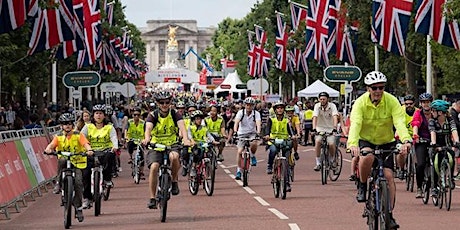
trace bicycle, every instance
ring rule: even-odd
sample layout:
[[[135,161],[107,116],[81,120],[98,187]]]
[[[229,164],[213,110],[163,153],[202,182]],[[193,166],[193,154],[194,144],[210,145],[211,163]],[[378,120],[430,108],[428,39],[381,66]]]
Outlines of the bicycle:
[[[452,182],[453,180],[451,172],[451,166],[453,163],[453,158],[449,151],[452,148],[448,146],[441,147],[436,147],[435,149],[431,149],[431,158],[437,158],[434,163],[432,169],[432,174],[431,178],[434,183],[434,173],[437,173],[438,177],[436,184],[433,184],[438,191],[437,195],[433,194],[432,197],[436,199],[437,203],[439,203],[439,209],[442,209],[445,201],[445,206],[447,211],[449,211],[451,206],[452,190],[454,186]]]
[[[288,159],[290,159],[293,155],[290,151],[292,147],[292,142],[290,145],[289,142],[291,140],[277,139],[272,139],[268,142],[269,146],[271,144],[275,145],[277,152],[273,164],[273,172],[271,182],[274,192],[275,199],[281,197],[281,199],[286,199],[287,192],[290,192],[290,188],[288,188],[289,181],[291,180],[291,171]]]
[[[334,134],[325,132],[321,132],[316,135],[320,135],[322,137],[321,146],[320,160],[321,162],[321,179],[322,185],[327,184],[327,180],[328,176],[331,181],[336,181],[339,177],[341,172],[343,160],[342,158],[342,154],[339,148],[336,148],[336,151],[333,158],[334,159],[330,159],[329,154],[329,146],[327,142],[327,137]]]
[[[101,177],[103,176],[103,171],[106,166],[100,163],[99,157],[103,157],[107,154],[115,154],[111,150],[107,149],[102,151],[94,151],[94,166],[91,170],[91,184],[92,182],[91,190],[92,195],[93,193],[93,198],[95,209],[95,213],[94,211],[95,216],[99,216],[101,211],[101,203],[102,197],[106,202],[110,195],[110,191],[112,186],[108,186]]]
[[[200,161],[194,164],[191,163],[192,167],[189,174],[189,190],[193,196],[198,193],[199,185],[203,184],[203,188],[204,188],[208,197],[213,195],[215,179],[215,173],[217,162],[215,151],[213,147],[212,143],[200,142],[196,147],[195,151],[198,151],[198,154],[203,154]],[[195,175],[191,175],[192,170],[194,169]],[[193,156],[191,156],[189,160],[193,161]]]
[[[249,186],[248,185],[248,176],[250,172],[251,168],[251,164],[250,162],[251,158],[250,153],[249,147],[250,149],[250,144],[252,141],[259,140],[259,137],[254,138],[242,137],[236,137],[237,140],[240,140],[244,142],[244,148],[242,154],[241,162],[243,167],[242,166],[243,187]]]
[[[75,173],[76,175],[75,168],[70,160],[76,156],[86,156],[86,153],[78,153],[58,151],[58,152],[49,153],[44,152],[44,154],[49,155],[60,156],[66,159],[66,168],[63,169],[61,173],[61,180],[62,184],[61,195],[62,206],[64,207],[64,225],[65,229],[69,229],[72,223],[72,206],[75,194]],[[80,222],[83,222],[83,218],[77,220]],[[76,213],[76,208],[74,209],[75,213]]]
[[[135,184],[139,184],[140,182],[140,180],[144,180],[146,179],[142,177],[143,173],[140,168],[144,160],[143,157],[143,151],[142,146],[140,141],[142,140],[138,139],[131,139],[130,142],[132,141],[133,143],[137,145],[133,155],[133,160],[131,166],[132,172],[132,176]]]
[[[416,167],[415,160],[415,142],[410,149],[409,153],[408,153],[405,165],[405,167],[407,171],[405,174],[406,187],[406,191],[408,191],[413,192],[414,188],[415,178]]]
[[[391,205],[390,196],[390,192],[388,187],[388,183],[384,175],[384,163],[389,157],[400,152],[395,148],[390,150],[385,150],[379,149],[368,151],[360,151],[364,155],[368,154],[372,154],[376,157],[374,161],[377,161],[377,166],[373,166],[369,179],[369,183],[368,196],[365,205],[363,215],[365,219],[367,216],[367,223],[370,230],[385,229],[389,229]]]

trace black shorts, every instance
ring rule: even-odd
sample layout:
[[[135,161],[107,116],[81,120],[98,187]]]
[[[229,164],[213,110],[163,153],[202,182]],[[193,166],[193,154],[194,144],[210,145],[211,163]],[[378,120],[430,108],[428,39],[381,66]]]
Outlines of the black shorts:
[[[374,150],[377,147],[384,150],[390,150],[394,148],[396,144],[396,142],[393,142],[382,145],[376,145],[364,140],[359,140],[359,145],[360,149],[367,147],[368,147]],[[394,161],[393,157],[388,157],[384,162],[383,166],[385,167],[383,168],[388,168],[394,170]],[[373,167],[376,167],[378,163],[377,162],[375,159],[374,162]]]
[[[151,164],[155,162],[160,163],[161,165],[163,158],[163,154],[158,152],[154,150],[149,150],[147,154],[146,161],[148,168],[150,168]],[[178,144],[173,144],[175,145],[171,146],[171,152],[177,152],[179,155],[182,146]]]

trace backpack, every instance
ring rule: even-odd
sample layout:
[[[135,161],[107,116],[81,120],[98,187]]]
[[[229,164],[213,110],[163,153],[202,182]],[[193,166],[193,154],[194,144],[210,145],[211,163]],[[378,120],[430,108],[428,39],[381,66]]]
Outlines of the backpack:
[[[159,112],[159,110],[157,109],[151,113],[153,117],[152,124],[153,122],[153,127],[155,127],[158,122]],[[170,111],[175,127],[178,127],[177,122],[176,111],[173,109],[170,110]]]
[[[243,114],[241,119],[240,122],[242,121],[245,115],[246,109],[243,109]],[[252,111],[253,116],[253,120],[255,123],[255,110]]]

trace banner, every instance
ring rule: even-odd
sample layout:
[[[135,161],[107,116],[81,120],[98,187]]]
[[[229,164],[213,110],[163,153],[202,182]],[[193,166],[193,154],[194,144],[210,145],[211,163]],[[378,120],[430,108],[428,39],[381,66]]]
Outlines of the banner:
[[[39,164],[45,180],[52,178],[56,176],[57,170],[57,164],[56,157],[54,156],[47,155],[43,154],[44,150],[48,144],[47,141],[46,137],[42,136],[43,137],[33,137],[29,139],[32,144],[36,158]]]

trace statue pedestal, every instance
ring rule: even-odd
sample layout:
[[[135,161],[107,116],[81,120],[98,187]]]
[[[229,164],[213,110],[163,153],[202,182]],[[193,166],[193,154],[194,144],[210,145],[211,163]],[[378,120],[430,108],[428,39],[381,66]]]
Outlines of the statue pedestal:
[[[178,62],[179,54],[177,46],[168,46],[167,49],[166,54],[167,54],[166,58],[167,62],[165,63],[165,67],[168,68],[178,68],[179,64]]]

